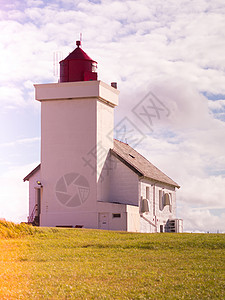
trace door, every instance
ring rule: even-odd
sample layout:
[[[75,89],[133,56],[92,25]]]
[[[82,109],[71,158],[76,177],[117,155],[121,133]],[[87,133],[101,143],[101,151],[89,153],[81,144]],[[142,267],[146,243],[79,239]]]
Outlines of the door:
[[[41,188],[37,188],[35,189],[36,191],[35,208],[35,213],[33,221],[33,225],[39,226],[40,225],[40,221],[41,205]]]
[[[39,217],[40,216],[41,208],[41,189],[39,189],[41,188],[37,189],[37,216]]]
[[[103,229],[108,230],[109,228],[109,217],[108,213],[99,213],[99,229]]]

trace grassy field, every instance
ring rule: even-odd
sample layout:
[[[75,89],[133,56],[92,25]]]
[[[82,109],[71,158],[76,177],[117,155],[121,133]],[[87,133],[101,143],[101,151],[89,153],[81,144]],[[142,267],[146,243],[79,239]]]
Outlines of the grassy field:
[[[118,299],[225,299],[225,235],[221,234],[142,234],[81,229],[45,228],[36,228],[26,225],[15,225],[11,223],[0,222],[0,299]]]

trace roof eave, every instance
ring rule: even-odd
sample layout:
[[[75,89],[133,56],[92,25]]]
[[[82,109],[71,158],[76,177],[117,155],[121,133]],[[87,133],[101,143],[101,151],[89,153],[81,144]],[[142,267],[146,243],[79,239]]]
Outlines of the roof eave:
[[[180,187],[175,181],[174,184],[166,182],[167,181],[162,181],[158,179],[153,178],[145,175],[143,175],[142,178],[145,179],[152,180],[156,182],[158,182],[169,185],[170,186],[175,187],[179,189]]]

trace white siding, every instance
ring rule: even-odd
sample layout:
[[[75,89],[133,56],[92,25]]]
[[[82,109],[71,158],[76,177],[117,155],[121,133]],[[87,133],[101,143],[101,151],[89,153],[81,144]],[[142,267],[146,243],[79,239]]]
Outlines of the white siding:
[[[138,175],[135,173],[128,167],[118,159],[112,155],[111,156],[111,160],[114,167],[111,173],[110,174],[110,202],[114,202],[132,205],[138,206],[139,204],[139,195],[138,190],[139,182]]]
[[[141,187],[140,191],[141,197],[146,198],[146,188],[149,188],[149,212],[141,214],[140,222],[141,226],[141,232],[160,232],[160,225],[163,225],[163,229],[164,228],[168,219],[172,219],[176,217],[176,197],[175,188],[165,184],[146,179],[142,179],[140,183]],[[171,206],[167,205],[163,207],[163,200],[161,204],[159,198],[160,194],[164,194],[168,192],[171,196]]]

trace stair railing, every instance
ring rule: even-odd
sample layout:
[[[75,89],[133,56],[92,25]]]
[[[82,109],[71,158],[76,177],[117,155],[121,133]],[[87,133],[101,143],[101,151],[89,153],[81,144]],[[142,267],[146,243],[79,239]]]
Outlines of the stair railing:
[[[37,207],[38,207],[36,203],[32,211],[33,212],[29,215],[28,219],[28,223],[33,223],[35,216],[35,215],[37,211]]]

